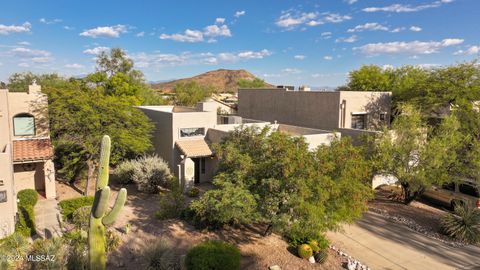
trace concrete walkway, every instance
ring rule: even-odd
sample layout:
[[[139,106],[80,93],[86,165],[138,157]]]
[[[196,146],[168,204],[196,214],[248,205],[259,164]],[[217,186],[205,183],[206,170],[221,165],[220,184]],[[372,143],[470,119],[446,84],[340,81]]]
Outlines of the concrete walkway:
[[[35,220],[37,233],[40,237],[45,238],[50,238],[54,236],[61,236],[62,234],[59,222],[59,217],[61,220],[61,216],[58,207],[58,202],[54,199],[43,199],[38,201],[34,208],[35,216]]]
[[[445,269],[480,269],[480,247],[470,246],[455,248],[436,240],[429,238],[410,229],[404,225],[392,222],[385,219],[379,214],[367,212],[362,219],[355,224],[351,225],[345,225],[344,232],[338,233],[328,233],[327,235],[333,244],[343,250],[351,256],[373,269],[417,269],[421,270],[430,269],[440,270]]]

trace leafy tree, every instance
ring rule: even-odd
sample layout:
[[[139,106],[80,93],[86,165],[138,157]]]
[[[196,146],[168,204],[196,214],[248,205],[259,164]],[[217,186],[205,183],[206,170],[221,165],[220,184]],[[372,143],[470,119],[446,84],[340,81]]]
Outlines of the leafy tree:
[[[458,155],[466,144],[470,141],[470,136],[461,132],[459,122],[454,115],[446,117],[439,126],[434,129],[423,121],[419,110],[410,105],[404,105],[392,125],[392,131],[385,128],[375,141],[374,159],[379,173],[395,176],[402,188],[405,203],[409,203],[424,191],[427,187],[451,181],[465,172],[467,166]]]
[[[263,88],[267,86],[267,85],[264,80],[257,78],[252,79],[254,80],[241,78],[237,83],[238,87],[241,88]]]
[[[206,98],[210,96],[213,91],[212,87],[206,87],[202,86],[195,82],[191,81],[192,82],[182,82],[175,85],[174,90],[176,94],[175,99],[175,104],[185,106],[193,106],[202,101]]]
[[[357,91],[391,91],[392,77],[392,71],[389,69],[384,69],[381,67],[374,65],[364,65],[358,70],[351,71],[349,75],[349,79],[348,86],[350,90]]]
[[[209,222],[215,224],[260,222],[267,225],[266,235],[275,229],[290,238],[318,238],[328,229],[334,229],[339,222],[348,222],[359,216],[366,207],[366,202],[371,195],[371,191],[367,183],[371,173],[370,163],[364,159],[362,150],[354,147],[346,140],[339,140],[330,147],[321,147],[315,152],[309,152],[308,145],[302,137],[291,137],[281,132],[255,128],[243,128],[230,133],[221,144],[215,146],[215,151],[220,160],[218,173],[213,182],[219,188],[205,193],[203,197],[192,203],[192,207],[200,217]]]

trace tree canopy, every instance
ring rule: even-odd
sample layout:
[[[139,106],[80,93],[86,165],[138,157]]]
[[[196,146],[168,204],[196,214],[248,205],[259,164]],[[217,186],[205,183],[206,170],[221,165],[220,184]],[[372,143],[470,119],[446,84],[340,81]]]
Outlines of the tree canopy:
[[[283,133],[266,128],[261,130],[257,128],[243,128],[233,132],[226,137],[223,142],[214,147],[220,162],[218,172],[214,179],[217,189],[205,193],[203,197],[192,203],[191,207],[202,221],[208,224],[216,224],[260,222],[267,225],[266,233],[276,230],[291,239],[318,238],[328,229],[336,228],[340,222],[349,222],[360,216],[366,208],[366,202],[372,195],[369,183],[371,172],[370,163],[364,158],[362,150],[352,146],[348,140],[344,139],[336,141],[330,146],[321,147],[315,152],[310,152],[307,144],[302,137],[291,137]]]
[[[238,87],[241,88],[262,88],[267,86],[267,85],[264,80],[258,78],[252,79],[254,80],[245,79],[241,78],[237,83]]]
[[[175,85],[174,89],[175,95],[175,104],[185,106],[195,106],[199,102],[205,100],[205,98],[210,97],[213,91],[212,87],[206,87],[199,84],[193,81],[188,82],[181,82]]]

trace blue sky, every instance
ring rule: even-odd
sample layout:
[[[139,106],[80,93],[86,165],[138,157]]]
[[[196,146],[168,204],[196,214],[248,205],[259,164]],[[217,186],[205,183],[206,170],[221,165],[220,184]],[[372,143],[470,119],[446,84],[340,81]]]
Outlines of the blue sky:
[[[451,64],[478,58],[480,51],[479,18],[480,0],[420,0],[416,1],[388,0],[379,1],[367,0],[334,0],[301,1],[297,0],[189,1],[59,1],[18,0],[3,2],[0,18],[0,80],[5,80],[14,72],[31,71],[37,73],[57,72],[64,75],[81,75],[94,71],[94,53],[113,47],[122,47],[135,62],[136,67],[143,71],[148,81],[156,81],[187,77],[218,68],[246,69],[269,82],[276,84],[323,86],[336,86],[345,83],[348,72],[365,64],[376,64],[384,66],[398,66],[404,64],[422,65],[426,67]]]

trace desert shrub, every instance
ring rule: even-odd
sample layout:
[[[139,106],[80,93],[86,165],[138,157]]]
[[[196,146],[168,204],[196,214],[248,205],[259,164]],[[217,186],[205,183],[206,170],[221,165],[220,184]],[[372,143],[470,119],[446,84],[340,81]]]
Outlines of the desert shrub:
[[[0,241],[0,269],[17,269],[21,261],[8,260],[1,255],[6,255],[10,256],[14,258],[20,258],[24,257],[27,253],[29,248],[29,243],[27,237],[20,233],[16,232],[15,233],[5,238]]]
[[[319,246],[318,241],[314,240],[310,240],[308,243],[308,244],[312,249],[313,252],[316,253],[320,251],[320,247]]]
[[[444,216],[441,221],[442,227],[445,233],[451,237],[467,243],[475,244],[480,242],[480,210],[476,208],[470,207],[465,204],[458,204],[454,209],[454,214],[450,213]]]
[[[208,240],[190,249],[187,254],[185,263],[187,270],[220,270],[227,269],[231,270],[240,269],[240,251],[236,246],[222,241],[214,240]]]
[[[325,263],[328,258],[328,249],[323,249],[318,252],[314,254],[314,258],[316,262],[321,264]]]
[[[155,214],[158,219],[162,219],[177,218],[181,213],[185,207],[185,202],[183,194],[181,188],[176,180],[169,180],[169,186],[171,190],[160,193],[160,210]]]
[[[159,191],[159,186],[167,186],[169,181],[172,177],[167,163],[161,158],[156,155],[149,156],[145,156],[132,160],[125,161],[120,164],[115,171],[116,175],[122,183],[128,183],[131,181],[136,184],[139,191],[150,193],[154,193]]]
[[[55,143],[55,151],[54,162],[57,176],[57,180],[71,184],[80,179],[87,177],[88,166],[87,163],[88,157],[88,153],[83,146],[78,143],[71,140],[60,140]]]
[[[87,229],[89,225],[89,221],[91,210],[91,206],[82,206],[74,211],[72,214],[72,223],[79,229],[87,230],[85,229]]]
[[[78,209],[85,206],[92,206],[94,197],[92,196],[87,196],[85,197],[79,197],[77,198],[64,200],[59,202],[59,206],[60,206],[63,217],[67,220],[72,220],[73,216],[73,213]]]
[[[120,246],[121,242],[121,240],[117,233],[111,229],[107,229],[109,230],[106,230],[106,248],[107,252],[110,252],[115,250]]]
[[[179,258],[169,242],[162,238],[158,240],[149,244],[145,250],[144,249],[142,253],[148,265],[147,269],[152,270],[175,270],[180,269],[180,265]]]
[[[308,259],[309,258],[313,255],[313,251],[310,245],[306,244],[299,245],[297,251],[299,256],[304,259]]]
[[[194,197],[198,197],[200,192],[200,191],[197,187],[193,187],[189,189],[187,193],[188,196],[194,198]]]
[[[88,270],[88,236],[86,231],[78,230],[74,230],[64,234],[63,237],[65,241],[68,245],[70,247],[68,257],[67,269],[72,270]]]
[[[118,182],[121,184],[129,184],[133,183],[133,177],[135,173],[136,169],[136,166],[140,166],[136,160],[128,160],[123,162],[122,162],[115,168],[114,173]]]
[[[17,197],[17,198],[19,201],[18,205],[19,207],[28,205],[33,207],[34,206],[35,206],[38,200],[38,194],[35,190],[31,189],[26,189],[18,192]]]
[[[18,218],[15,227],[15,231],[27,237],[32,236],[34,236],[36,233],[35,219],[34,210],[33,206],[29,205],[20,206],[19,204],[18,209]]]
[[[68,247],[64,242],[62,238],[53,238],[51,239],[45,239],[47,240],[39,239],[35,240],[32,246],[30,253],[34,258],[38,258],[38,260],[32,261],[30,263],[32,269],[64,269],[67,263],[68,253]]]

